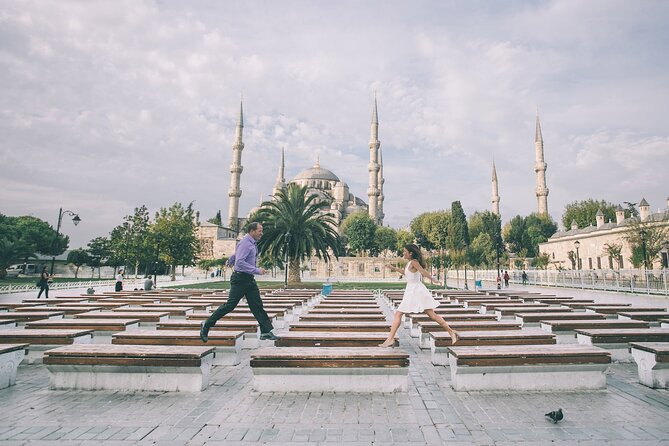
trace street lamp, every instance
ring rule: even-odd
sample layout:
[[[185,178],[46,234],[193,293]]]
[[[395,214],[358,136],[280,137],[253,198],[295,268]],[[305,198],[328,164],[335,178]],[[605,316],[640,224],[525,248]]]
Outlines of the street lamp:
[[[124,268],[123,268],[127,273],[127,266],[129,250],[130,236],[130,231],[132,227],[132,226],[129,222],[125,222],[123,225],[126,231],[125,250],[124,264]]]
[[[579,254],[580,243],[578,240],[574,242],[574,246],[576,250],[576,269],[581,269],[580,259]]]
[[[154,288],[156,288],[157,284],[157,273],[159,261],[159,252],[160,244],[162,236],[160,234],[156,234],[156,251],[154,267]]]
[[[641,229],[640,231],[640,235],[642,243],[642,252],[644,269],[648,269],[647,253],[646,246],[647,233],[645,229]]]
[[[59,210],[59,212],[56,233],[56,242],[60,234],[60,230],[62,222],[63,215],[69,215],[73,216],[72,220],[75,226],[79,224],[81,220],[79,216],[75,213],[69,210],[63,211],[62,206]],[[55,260],[55,256],[52,256],[50,275],[53,275]]]
[[[288,252],[289,248],[289,244],[291,236],[290,232],[289,231],[285,233],[284,238],[284,253],[285,273],[284,285],[287,289],[288,279],[288,270],[289,254]]]

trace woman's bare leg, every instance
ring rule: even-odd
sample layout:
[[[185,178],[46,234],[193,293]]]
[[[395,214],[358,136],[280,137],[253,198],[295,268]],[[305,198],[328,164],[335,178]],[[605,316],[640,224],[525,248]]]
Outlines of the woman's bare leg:
[[[457,333],[447,324],[445,320],[432,309],[429,309],[424,311],[432,320],[436,322],[447,331],[450,335],[452,340],[452,344],[456,343],[458,339]]]
[[[378,345],[381,347],[393,347],[395,340],[395,336],[400,325],[403,314],[402,312],[396,311],[394,315],[393,321],[391,325],[391,329],[389,333],[388,338],[381,344]]]

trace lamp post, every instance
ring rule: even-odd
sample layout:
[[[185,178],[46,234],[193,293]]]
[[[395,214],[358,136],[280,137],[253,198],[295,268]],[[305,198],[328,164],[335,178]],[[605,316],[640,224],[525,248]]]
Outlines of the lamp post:
[[[579,254],[580,243],[578,240],[574,242],[574,246],[576,250],[576,269],[581,269]]]
[[[644,269],[648,270],[647,251],[646,247],[647,237],[647,233],[645,229],[641,229],[640,231],[640,235],[642,244],[642,252]]]
[[[60,234],[60,230],[62,222],[63,215],[69,215],[73,216],[72,220],[75,226],[77,226],[81,220],[79,216],[75,213],[69,210],[64,211],[61,206],[59,212],[56,233],[56,242]],[[52,256],[51,266],[50,271],[50,275],[53,275],[55,260],[55,256]]]
[[[669,241],[664,241],[662,245],[663,246],[662,255],[662,267],[665,268],[669,268]]]
[[[157,273],[159,261],[159,254],[161,238],[162,238],[160,234],[156,234],[156,252],[154,266],[154,289],[157,285]]]
[[[291,236],[290,232],[286,232],[284,236],[284,253],[285,273],[285,277],[284,282],[285,288],[287,288],[288,280],[288,270],[289,254],[288,252],[289,248],[289,244]]]
[[[132,227],[132,226],[129,222],[125,222],[123,225],[126,231],[125,250],[124,265],[124,269],[123,267],[124,272],[127,272],[127,266],[129,250],[130,238],[130,231]]]

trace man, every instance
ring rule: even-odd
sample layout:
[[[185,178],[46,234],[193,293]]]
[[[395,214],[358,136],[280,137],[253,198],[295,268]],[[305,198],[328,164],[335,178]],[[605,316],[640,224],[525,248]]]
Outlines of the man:
[[[227,262],[235,267],[230,279],[231,285],[227,302],[219,307],[210,317],[201,324],[200,333],[201,340],[206,343],[208,339],[208,333],[211,327],[221,318],[233,310],[238,304],[242,297],[246,297],[250,309],[260,326],[261,333],[260,340],[278,340],[279,338],[272,333],[273,326],[263,306],[259,291],[254,275],[266,273],[265,269],[256,267],[257,249],[256,244],[263,234],[263,226],[257,222],[252,222],[247,227],[247,233],[237,245],[234,256]]]

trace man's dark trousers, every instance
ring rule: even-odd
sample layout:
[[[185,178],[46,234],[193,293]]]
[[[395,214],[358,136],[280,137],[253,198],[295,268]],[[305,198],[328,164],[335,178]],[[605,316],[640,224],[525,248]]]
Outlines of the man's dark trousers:
[[[219,307],[205,322],[205,327],[208,331],[217,321],[230,312],[237,306],[241,299],[245,296],[251,311],[260,326],[261,333],[269,333],[273,328],[270,320],[263,306],[258,287],[253,275],[248,273],[238,272],[233,272],[230,281],[231,285],[227,302]]]

